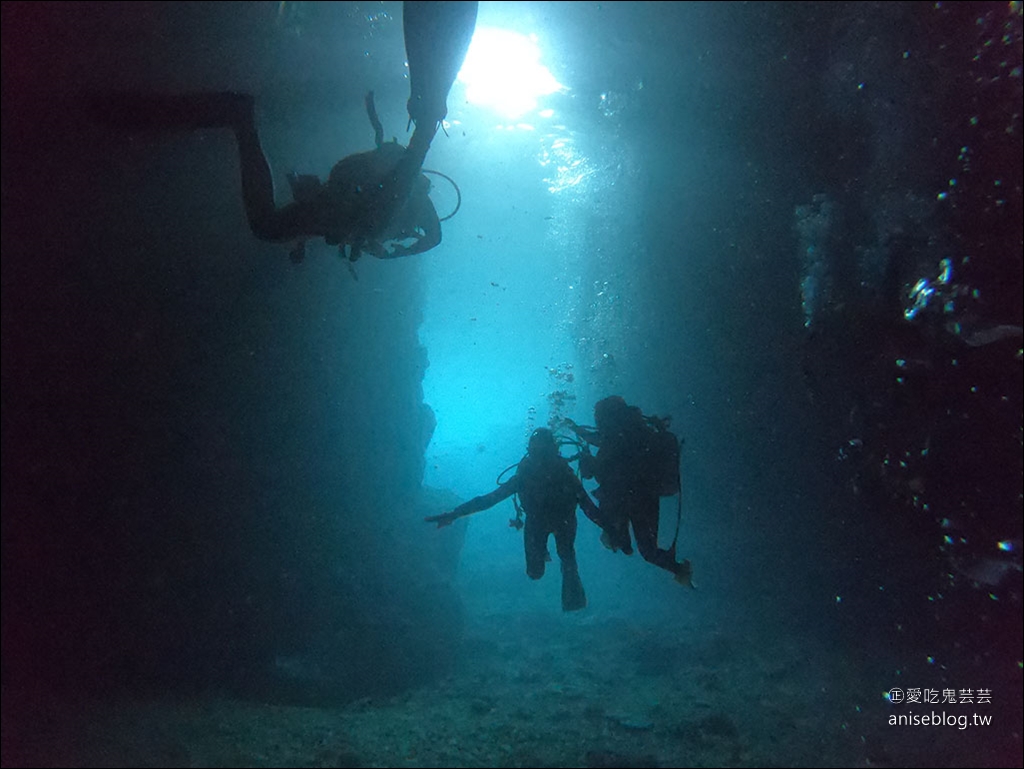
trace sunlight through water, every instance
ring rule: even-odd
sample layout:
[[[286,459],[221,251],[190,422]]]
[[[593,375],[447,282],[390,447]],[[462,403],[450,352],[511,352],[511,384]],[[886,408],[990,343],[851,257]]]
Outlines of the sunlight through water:
[[[476,30],[458,80],[465,85],[467,100],[472,104],[490,108],[506,119],[517,119],[537,109],[539,97],[566,90],[541,61],[541,52],[535,35],[528,36],[508,30],[491,27],[481,27]]]

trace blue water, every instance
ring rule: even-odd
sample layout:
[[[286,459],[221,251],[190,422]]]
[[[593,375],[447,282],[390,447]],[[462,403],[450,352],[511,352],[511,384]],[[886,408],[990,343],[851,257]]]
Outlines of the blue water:
[[[345,262],[333,247],[311,239],[302,264],[250,233],[240,195],[238,150],[230,130],[114,132],[86,119],[82,97],[88,90],[249,91],[281,204],[288,200],[287,171],[325,175],[340,157],[373,147],[362,96],[373,88],[386,137],[408,142],[401,3],[3,4],[3,765],[628,766],[1021,766],[1021,701],[1021,8],[1015,3],[482,3],[477,28],[511,31],[535,47],[536,60],[498,63],[521,80],[542,65],[557,83],[513,115],[457,81],[425,165],[454,179],[462,199],[437,248],[412,258]],[[562,613],[557,555],[542,580],[528,580],[511,501],[441,531],[421,520],[493,489],[536,427],[593,423],[593,404],[612,393],[671,422],[682,443],[682,499],[663,498],[660,542],[694,563],[694,591],[639,557],[609,552],[582,514],[575,546],[589,607]],[[455,188],[434,176],[432,198],[441,216],[457,206]]]

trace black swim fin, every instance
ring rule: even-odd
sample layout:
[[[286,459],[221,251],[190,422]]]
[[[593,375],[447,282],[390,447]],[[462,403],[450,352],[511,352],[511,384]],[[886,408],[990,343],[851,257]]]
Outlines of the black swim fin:
[[[576,611],[586,608],[587,604],[586,594],[576,567],[567,568],[563,562],[562,569],[562,577],[561,600],[563,612]]]
[[[410,119],[419,126],[432,131],[447,115],[447,97],[463,63],[474,32],[478,2],[407,2],[403,3],[403,25],[410,76],[410,96],[408,107]]]

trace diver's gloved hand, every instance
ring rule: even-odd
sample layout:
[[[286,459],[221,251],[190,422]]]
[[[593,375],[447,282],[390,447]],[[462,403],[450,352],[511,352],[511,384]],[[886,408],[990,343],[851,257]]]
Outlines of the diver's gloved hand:
[[[627,555],[631,555],[633,551],[629,537],[627,533],[620,532],[610,528],[602,530],[600,540],[602,545],[613,552],[617,552],[620,550]]]
[[[438,528],[442,528],[450,525],[459,517],[453,512],[448,512],[440,515],[424,517],[424,521],[430,523],[436,523]]]
[[[569,417],[565,417],[561,425],[566,428],[576,435],[578,438],[587,439],[587,431],[581,428],[579,424]]]

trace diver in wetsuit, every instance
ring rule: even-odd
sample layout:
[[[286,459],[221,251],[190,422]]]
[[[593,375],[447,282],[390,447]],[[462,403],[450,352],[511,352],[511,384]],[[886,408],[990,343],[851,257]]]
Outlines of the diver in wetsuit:
[[[477,2],[404,2],[403,25],[410,75],[409,117],[415,127],[408,146],[381,142],[379,131],[376,150],[347,156],[335,165],[326,184],[313,184],[314,177],[290,177],[295,201],[278,209],[275,202],[272,175],[256,128],[253,96],[239,93],[208,93],[173,95],[107,94],[92,98],[91,105],[95,117],[107,124],[130,129],[153,129],[229,127],[235,132],[240,152],[244,206],[251,229],[259,239],[275,242],[300,241],[309,237],[323,237],[328,244],[348,249],[352,262],[363,252],[384,258],[421,253],[439,244],[441,236],[437,216],[426,194],[430,185],[420,171],[432,141],[447,112],[446,99],[467,51],[475,26]],[[367,104],[372,123],[375,119],[371,94]],[[301,258],[301,248],[293,252],[293,258]]]
[[[591,520],[597,521],[598,510],[565,458],[561,456],[551,431],[545,428],[537,428],[529,439],[527,455],[518,463],[515,475],[490,493],[476,497],[444,514],[426,517],[424,521],[438,524],[438,528],[450,525],[458,518],[484,510],[517,493],[526,516],[523,528],[527,576],[535,581],[544,575],[546,563],[550,558],[547,548],[548,536],[553,534],[561,563],[562,581],[561,599],[563,612],[586,608],[586,596],[578,572],[574,543],[577,529],[576,510],[578,504]]]
[[[675,541],[668,550],[658,548],[658,533],[660,516],[659,464],[653,460],[651,432],[640,409],[629,405],[621,396],[613,395],[600,400],[594,407],[596,430],[585,428],[566,418],[565,423],[583,441],[598,448],[597,456],[590,458],[588,454],[581,458],[581,470],[585,478],[594,477],[600,485],[594,493],[599,502],[600,519],[604,529],[603,543],[611,549],[632,553],[629,530],[631,523],[638,551],[646,561],[673,574],[678,583],[692,587],[692,566],[689,560],[677,562]],[[678,468],[678,453],[674,461]]]

